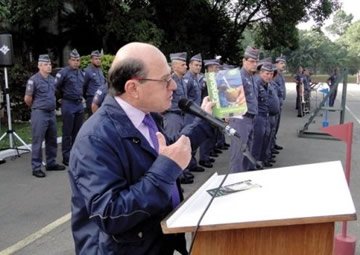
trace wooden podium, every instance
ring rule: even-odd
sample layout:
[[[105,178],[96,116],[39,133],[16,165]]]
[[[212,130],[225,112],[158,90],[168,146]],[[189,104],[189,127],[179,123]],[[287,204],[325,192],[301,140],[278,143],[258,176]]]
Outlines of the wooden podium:
[[[341,221],[356,220],[356,212],[340,161],[329,162],[257,171],[230,174],[222,186],[246,180],[250,180],[261,186],[215,198],[200,224],[194,245],[192,255],[216,255],[308,255],[331,255],[333,250],[334,228],[334,222]],[[200,218],[211,198],[207,190],[218,187],[224,176],[215,174],[190,197],[185,201],[161,223],[164,233],[194,232]]]

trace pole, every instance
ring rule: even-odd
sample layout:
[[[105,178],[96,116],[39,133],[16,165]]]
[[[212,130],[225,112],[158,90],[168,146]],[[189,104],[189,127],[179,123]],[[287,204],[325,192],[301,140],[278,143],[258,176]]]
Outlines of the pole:
[[[341,108],[342,110],[340,112],[340,124],[342,124],[344,123],[345,115],[346,97],[347,95],[347,81],[348,75],[347,68],[344,68],[343,73],[343,84],[342,91]]]
[[[14,146],[14,137],[20,141],[23,144],[27,151],[31,151],[31,149],[19,136],[12,128],[11,109],[10,103],[10,99],[8,81],[8,76],[7,69],[8,68],[4,67],[5,88],[6,99],[7,109],[8,126],[8,130],[0,137],[0,142],[7,134],[9,137],[9,143],[10,149],[14,149],[19,150],[18,148]]]
[[[7,67],[4,67],[5,86],[5,92],[7,107],[7,111],[8,127],[8,131],[10,131],[9,136],[9,142],[10,148],[13,148],[13,137],[11,132],[13,131],[12,128],[11,111],[10,102],[9,91],[8,80]]]
[[[333,255],[353,255],[355,254],[356,246],[356,237],[351,235],[347,234],[347,222],[343,220],[342,225],[342,229],[341,234],[335,236],[334,241],[334,246]],[[347,133],[346,140],[346,156],[345,177],[348,184],[349,186],[350,184],[350,178],[351,160],[352,150],[353,128],[353,123],[350,123],[349,129]]]
[[[345,175],[346,179],[349,186],[350,186],[350,174],[351,164],[352,146],[352,141],[353,127],[353,123],[351,123],[350,130],[348,133],[347,142],[346,147],[347,145],[346,154],[346,158]],[[347,236],[347,222],[345,221],[344,220],[342,230],[342,234],[344,238]]]

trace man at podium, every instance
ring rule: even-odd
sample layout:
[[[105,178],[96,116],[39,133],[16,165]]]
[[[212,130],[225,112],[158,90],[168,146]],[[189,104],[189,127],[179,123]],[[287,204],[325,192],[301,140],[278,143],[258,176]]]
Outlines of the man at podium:
[[[203,140],[212,135],[212,129],[204,120],[196,119],[193,124],[186,126],[180,133],[177,141],[170,141],[162,134],[161,115],[157,114],[170,108],[172,96],[176,86],[165,57],[155,46],[143,43],[130,43],[121,48],[117,53],[109,72],[109,93],[101,107],[82,127],[76,139],[71,154],[69,175],[72,191],[72,230],[77,254],[135,254],[160,255],[173,254],[176,249],[182,254],[187,254],[184,234],[164,235],[161,230],[160,221],[177,206],[182,198],[178,178],[189,163],[191,156],[191,147],[196,148]],[[202,109],[210,113],[213,105],[206,97],[202,104]]]

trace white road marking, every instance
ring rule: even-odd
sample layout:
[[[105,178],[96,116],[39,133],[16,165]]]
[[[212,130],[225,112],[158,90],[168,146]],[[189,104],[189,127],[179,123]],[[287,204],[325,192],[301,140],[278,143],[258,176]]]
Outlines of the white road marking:
[[[350,108],[346,105],[345,107],[346,109],[358,123],[359,125],[360,123],[360,119],[352,112]]]
[[[71,219],[71,213],[68,213],[43,228],[21,240],[13,245],[1,251],[0,250],[0,255],[10,255],[22,249],[53,230],[59,226],[67,222]]]

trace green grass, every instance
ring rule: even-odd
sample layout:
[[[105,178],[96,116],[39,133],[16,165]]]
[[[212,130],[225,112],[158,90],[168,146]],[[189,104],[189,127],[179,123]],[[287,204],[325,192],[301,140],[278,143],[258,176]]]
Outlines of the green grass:
[[[311,78],[313,82],[320,82],[325,83],[329,77],[329,75],[326,75],[320,74],[318,75],[312,75]],[[348,83],[356,83],[356,75],[348,75]],[[294,82],[293,75],[286,74],[284,77],[285,77],[286,82]],[[342,83],[342,80],[341,81]]]
[[[31,144],[32,143],[31,132],[31,126],[30,122],[24,122],[20,123],[13,123],[12,126],[13,131],[27,144]],[[0,150],[2,150],[6,149],[10,147],[9,135],[6,135],[0,142]],[[57,117],[57,133],[58,137],[62,135],[62,124],[61,117]],[[2,122],[1,125],[0,132],[1,136],[8,131],[8,122],[4,123]],[[16,146],[20,146],[22,145],[20,141],[14,137],[14,145]],[[4,119],[0,119],[0,121],[3,121],[4,121]]]

